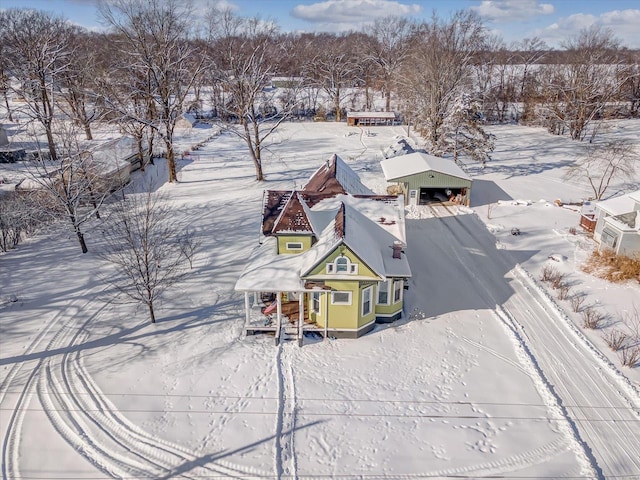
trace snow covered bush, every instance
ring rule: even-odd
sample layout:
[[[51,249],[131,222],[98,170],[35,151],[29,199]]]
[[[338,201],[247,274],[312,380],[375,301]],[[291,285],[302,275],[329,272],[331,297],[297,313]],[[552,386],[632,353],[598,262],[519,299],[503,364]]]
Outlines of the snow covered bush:
[[[620,350],[626,342],[628,337],[626,333],[616,329],[612,329],[604,335],[604,339],[607,344],[611,350],[616,351]]]
[[[597,329],[601,327],[606,317],[603,313],[597,310],[592,306],[590,306],[585,308],[582,312],[583,324],[584,327],[590,329]]]

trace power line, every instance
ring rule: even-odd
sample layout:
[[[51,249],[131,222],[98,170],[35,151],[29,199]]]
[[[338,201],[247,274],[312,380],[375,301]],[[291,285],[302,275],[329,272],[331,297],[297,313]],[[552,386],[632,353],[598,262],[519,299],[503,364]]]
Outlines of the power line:
[[[549,405],[541,403],[531,403],[523,402],[519,403],[509,402],[479,402],[464,400],[394,400],[390,399],[352,398],[328,398],[296,397],[297,402],[311,401],[324,402],[353,403],[384,403],[439,405],[466,406],[485,406],[530,407],[548,408]],[[223,399],[238,400],[246,400],[269,401],[267,400],[279,401],[279,398],[275,396],[269,396],[257,397],[245,395],[225,395],[153,393],[123,393],[105,392],[101,392],[106,396],[135,397],[153,397]],[[634,407],[626,406],[614,406],[582,405],[562,404],[566,408],[583,408],[609,410],[635,411]],[[89,392],[52,391],[49,393],[57,395],[75,395],[92,396],[95,395]],[[6,394],[18,394],[22,392],[21,390],[8,390]]]
[[[307,412],[299,407],[294,415],[313,417],[333,417],[408,418],[449,419],[496,420],[566,421],[565,417],[531,416],[517,416],[507,415],[497,416],[493,415],[489,417],[485,415],[462,415],[407,413],[367,413]],[[121,413],[172,413],[238,415],[278,415],[278,411],[224,410],[184,409],[117,409]],[[589,422],[640,423],[640,418],[634,419],[573,418],[572,418],[571,420],[577,422]],[[100,408],[87,409],[83,408],[70,409],[66,408],[51,408],[46,411],[63,412],[106,412]],[[43,412],[41,408],[28,407],[20,409],[20,411],[32,411]],[[14,409],[3,407],[0,411],[13,411]],[[286,412],[285,415],[293,415]]]

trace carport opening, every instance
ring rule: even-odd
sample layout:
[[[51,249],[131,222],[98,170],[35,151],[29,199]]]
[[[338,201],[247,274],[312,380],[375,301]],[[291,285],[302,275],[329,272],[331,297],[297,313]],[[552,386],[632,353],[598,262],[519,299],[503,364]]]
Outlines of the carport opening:
[[[464,204],[466,200],[466,188],[426,188],[422,188],[420,188],[419,197],[419,205],[427,205],[433,203],[449,202],[459,204]]]

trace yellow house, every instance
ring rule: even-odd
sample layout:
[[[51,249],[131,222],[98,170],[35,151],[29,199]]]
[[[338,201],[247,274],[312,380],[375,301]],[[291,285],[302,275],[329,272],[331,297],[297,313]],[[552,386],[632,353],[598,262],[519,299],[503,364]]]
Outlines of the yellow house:
[[[402,316],[404,286],[411,273],[405,254],[404,199],[396,196],[364,194],[350,194],[338,186],[344,183],[357,190],[364,186],[353,178],[355,174],[335,155],[326,166],[319,169],[302,191],[266,191],[264,199],[262,225],[263,240],[253,253],[234,289],[245,293],[246,329],[247,334],[274,331],[277,342],[282,332],[302,342],[303,332],[312,331],[327,337],[358,337],[370,331],[376,323],[394,321]],[[320,186],[321,192],[310,190],[310,186]]]

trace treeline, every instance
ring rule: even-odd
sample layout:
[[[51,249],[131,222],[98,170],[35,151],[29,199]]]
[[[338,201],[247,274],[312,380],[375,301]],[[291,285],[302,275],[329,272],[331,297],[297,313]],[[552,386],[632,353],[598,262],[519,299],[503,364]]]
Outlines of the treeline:
[[[170,181],[176,180],[173,135],[176,122],[182,112],[214,116],[239,126],[235,131],[245,140],[256,169],[256,179],[262,180],[262,143],[284,119],[294,115],[316,115],[318,111],[339,122],[347,110],[376,110],[375,96],[384,95],[384,109],[395,111],[424,137],[434,154],[468,155],[485,162],[491,149],[491,140],[481,128],[484,123],[517,121],[545,126],[550,132],[581,140],[595,136],[601,120],[614,117],[637,117],[640,100],[639,52],[626,49],[611,31],[592,27],[566,39],[559,50],[553,50],[537,37],[509,45],[487,31],[480,17],[470,11],[460,11],[445,19],[435,15],[422,23],[399,17],[382,18],[363,31],[340,34],[320,33],[281,33],[276,24],[256,18],[244,18],[212,7],[206,14],[195,15],[189,3],[178,0],[118,0],[100,3],[100,13],[109,28],[108,33],[90,32],[43,11],[12,9],[0,11],[0,87],[10,121],[15,112],[8,96],[23,100],[21,113],[40,125],[47,136],[50,159],[58,157],[54,125],[61,112],[90,139],[95,122],[111,122],[139,141],[140,147],[161,144],[168,158]],[[290,88],[274,92],[267,87],[274,76],[291,77]]]

